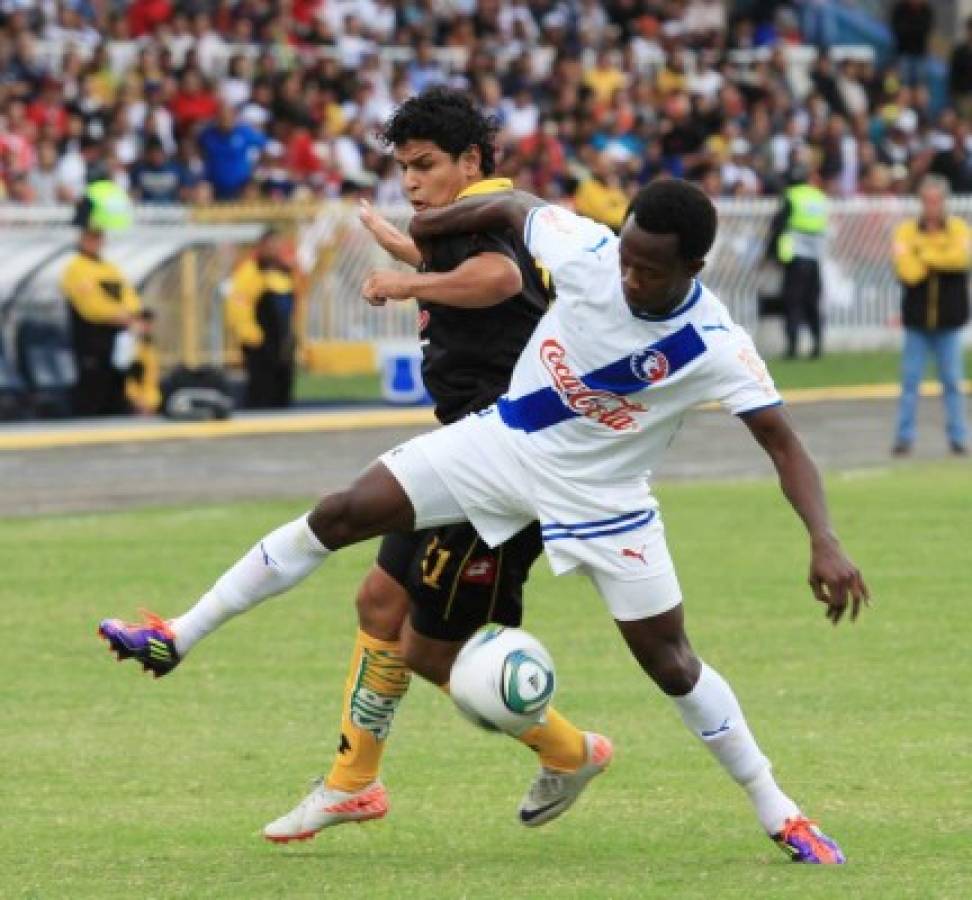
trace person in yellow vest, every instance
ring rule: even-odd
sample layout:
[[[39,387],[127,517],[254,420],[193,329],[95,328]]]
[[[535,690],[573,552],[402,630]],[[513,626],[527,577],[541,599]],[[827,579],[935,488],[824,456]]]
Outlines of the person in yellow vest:
[[[596,158],[590,177],[580,183],[574,197],[574,205],[577,213],[604,223],[617,232],[623,223],[630,199],[621,186],[614,161],[607,153],[601,153]]]
[[[767,254],[783,267],[782,295],[785,315],[787,358],[796,358],[800,325],[806,323],[811,333],[812,343],[811,356],[816,358],[822,355],[822,318],[820,309],[822,289],[821,269],[828,218],[828,198],[818,185],[818,177],[803,165],[795,165],[790,171],[781,206],[771,225]]]
[[[77,373],[73,402],[74,413],[81,416],[119,415],[131,412],[125,393],[127,365],[117,366],[116,350],[123,350],[128,329],[141,309],[141,302],[136,292],[117,266],[102,258],[105,230],[121,230],[130,223],[130,209],[125,192],[109,181],[98,180],[91,182],[77,208],[75,222],[81,227],[77,253],[69,261],[61,277],[60,287],[69,305],[72,330],[72,342]]]
[[[233,274],[227,306],[227,325],[232,335],[242,348],[247,374],[246,407],[251,409],[288,407],[291,402],[296,352],[296,300],[295,283],[291,267],[285,255],[282,234],[269,229],[258,242],[255,255],[241,264]]]
[[[970,228],[962,218],[948,215],[946,205],[950,190],[948,182],[939,176],[929,175],[919,185],[920,217],[899,223],[893,235],[893,258],[896,274],[902,285],[902,321],[905,333],[902,361],[902,383],[894,455],[902,456],[910,452],[915,438],[918,392],[928,353],[935,356],[938,376],[943,388],[947,435],[952,453],[964,456],[967,452],[967,430],[962,386],[964,377],[961,332],[969,318]]]

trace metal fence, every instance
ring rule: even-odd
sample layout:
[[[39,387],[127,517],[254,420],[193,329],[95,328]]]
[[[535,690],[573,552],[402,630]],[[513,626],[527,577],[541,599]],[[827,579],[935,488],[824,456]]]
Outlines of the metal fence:
[[[832,204],[826,257],[823,266],[823,305],[829,349],[859,350],[898,346],[901,291],[891,264],[890,250],[893,228],[903,219],[918,214],[918,204],[910,197],[840,199]],[[310,259],[313,245],[329,247],[317,278],[312,279],[311,335],[342,340],[406,338],[414,335],[412,306],[374,309],[359,301],[359,285],[370,270],[388,263],[388,259],[356,221],[353,208],[323,213],[317,221],[301,230]],[[719,203],[720,232],[701,279],[724,301],[735,319],[752,331],[765,351],[772,353],[782,348],[782,325],[777,319],[759,320],[759,296],[779,290],[780,272],[764,261],[769,226],[778,204],[772,199],[726,200]],[[952,213],[972,219],[972,196],[952,199]],[[400,226],[406,224],[409,210],[390,210],[385,213]]]
[[[223,207],[200,210],[138,210],[135,231],[111,241],[105,254],[138,281],[144,301],[158,312],[159,347],[165,361],[222,362],[225,357],[223,306],[229,277],[266,221],[288,222],[293,229],[296,257],[306,276],[306,336],[311,340],[393,342],[416,341],[416,309],[410,301],[373,309],[360,298],[361,283],[371,270],[393,264],[359,223],[354,205],[334,201],[321,206]],[[889,261],[893,226],[918,210],[911,198],[858,198],[833,202],[823,274],[827,349],[868,349],[898,345],[900,289]],[[0,206],[0,328],[9,331],[21,317],[56,315],[63,307],[56,283],[73,244],[67,209],[28,210]],[[762,349],[771,355],[782,348],[782,326],[778,319],[759,320],[758,296],[773,291],[774,271],[763,263],[768,227],[777,203],[764,199],[721,201],[719,235],[701,278],[726,303],[734,317],[753,332]],[[952,199],[952,213],[972,219],[972,196]],[[400,227],[408,223],[409,209],[385,210],[385,214]],[[45,257],[40,247],[46,241],[61,251]]]
[[[862,197],[836,201],[832,204],[823,269],[823,308],[828,349],[859,350],[897,346],[900,339],[900,288],[891,263],[892,232],[900,221],[918,214],[918,203],[914,198],[890,197]],[[779,271],[762,263],[770,222],[777,207],[773,200],[728,200],[719,204],[720,219],[719,236],[702,274],[703,281],[725,302],[735,319],[752,331],[764,351],[773,353],[782,347],[782,329],[776,321],[759,320],[758,299],[760,293],[773,294],[779,287]],[[972,197],[957,197],[951,201],[952,214],[972,219]]]

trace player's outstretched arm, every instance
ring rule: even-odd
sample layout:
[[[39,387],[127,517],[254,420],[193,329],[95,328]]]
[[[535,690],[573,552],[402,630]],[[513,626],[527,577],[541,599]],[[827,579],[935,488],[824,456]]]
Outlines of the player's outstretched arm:
[[[483,232],[510,229],[522,234],[527,214],[536,206],[545,205],[546,201],[524,191],[505,191],[497,193],[474,196],[462,199],[448,206],[422,211],[412,218],[409,228],[412,238],[417,242],[446,234]]]
[[[364,226],[371,234],[379,245],[394,258],[411,266],[416,269],[421,262],[421,254],[412,239],[396,227],[378,212],[374,208],[367,200],[360,200],[358,212],[359,219]]]
[[[827,617],[836,625],[850,606],[852,620],[856,620],[861,608],[869,599],[869,591],[860,572],[843,551],[830,522],[824,493],[818,470],[780,407],[772,407],[742,416],[754,437],[770,457],[780,478],[781,489],[806,526],[811,540],[811,561],[808,581],[816,599],[827,605]]]

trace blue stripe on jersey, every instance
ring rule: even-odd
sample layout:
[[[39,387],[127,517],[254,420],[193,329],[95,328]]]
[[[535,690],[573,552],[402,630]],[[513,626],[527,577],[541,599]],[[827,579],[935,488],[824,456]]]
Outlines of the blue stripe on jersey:
[[[668,320],[682,315],[690,309],[700,299],[702,291],[702,285],[697,279],[693,279],[693,287],[685,301],[675,309],[669,313],[662,315],[655,315],[645,312],[639,312],[632,310],[632,314],[636,317],[651,322],[658,322]]]
[[[532,222],[534,214],[548,204],[543,204],[531,208],[527,215],[524,231],[524,244],[529,250],[532,226]]]
[[[653,386],[636,373],[638,361],[643,361],[653,353],[661,354],[667,362],[667,372],[660,382],[706,352],[706,345],[694,327],[689,324],[645,348],[581,377],[582,381],[593,390],[605,391],[618,395],[632,394]],[[501,417],[508,427],[530,433],[544,429],[581,415],[565,405],[554,388],[546,387],[514,399],[502,396],[496,404]]]
[[[572,531],[569,526],[560,526],[566,530],[560,531],[554,530],[549,532],[545,529],[550,526],[544,526],[542,537],[545,543],[564,539],[587,540],[594,538],[622,534],[639,528],[650,523],[655,518],[656,510],[650,510],[638,518],[609,527],[592,531]]]
[[[764,410],[776,407],[779,407],[783,405],[783,400],[778,400],[759,406],[744,410],[736,414],[740,417],[745,417],[751,414]]]
[[[645,509],[627,513],[605,519],[584,522],[566,523],[557,523],[553,522],[541,525],[542,531],[553,530],[584,530],[597,527],[614,524],[647,514],[652,510]]]

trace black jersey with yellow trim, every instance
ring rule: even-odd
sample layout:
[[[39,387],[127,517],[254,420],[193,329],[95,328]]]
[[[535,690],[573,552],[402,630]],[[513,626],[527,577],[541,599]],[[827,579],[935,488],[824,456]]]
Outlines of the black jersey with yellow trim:
[[[423,356],[422,372],[426,387],[434,402],[436,418],[446,424],[488,406],[507,390],[515,363],[552,299],[549,275],[539,268],[522,241],[522,237],[511,230],[476,234],[449,235],[430,240],[425,245],[421,271],[440,272],[451,271],[470,258],[483,253],[500,253],[515,261],[520,270],[523,284],[521,292],[496,305],[473,309],[457,308],[429,302],[419,302],[419,327]],[[488,193],[511,189],[510,180],[496,178],[479,182],[459,196]]]

